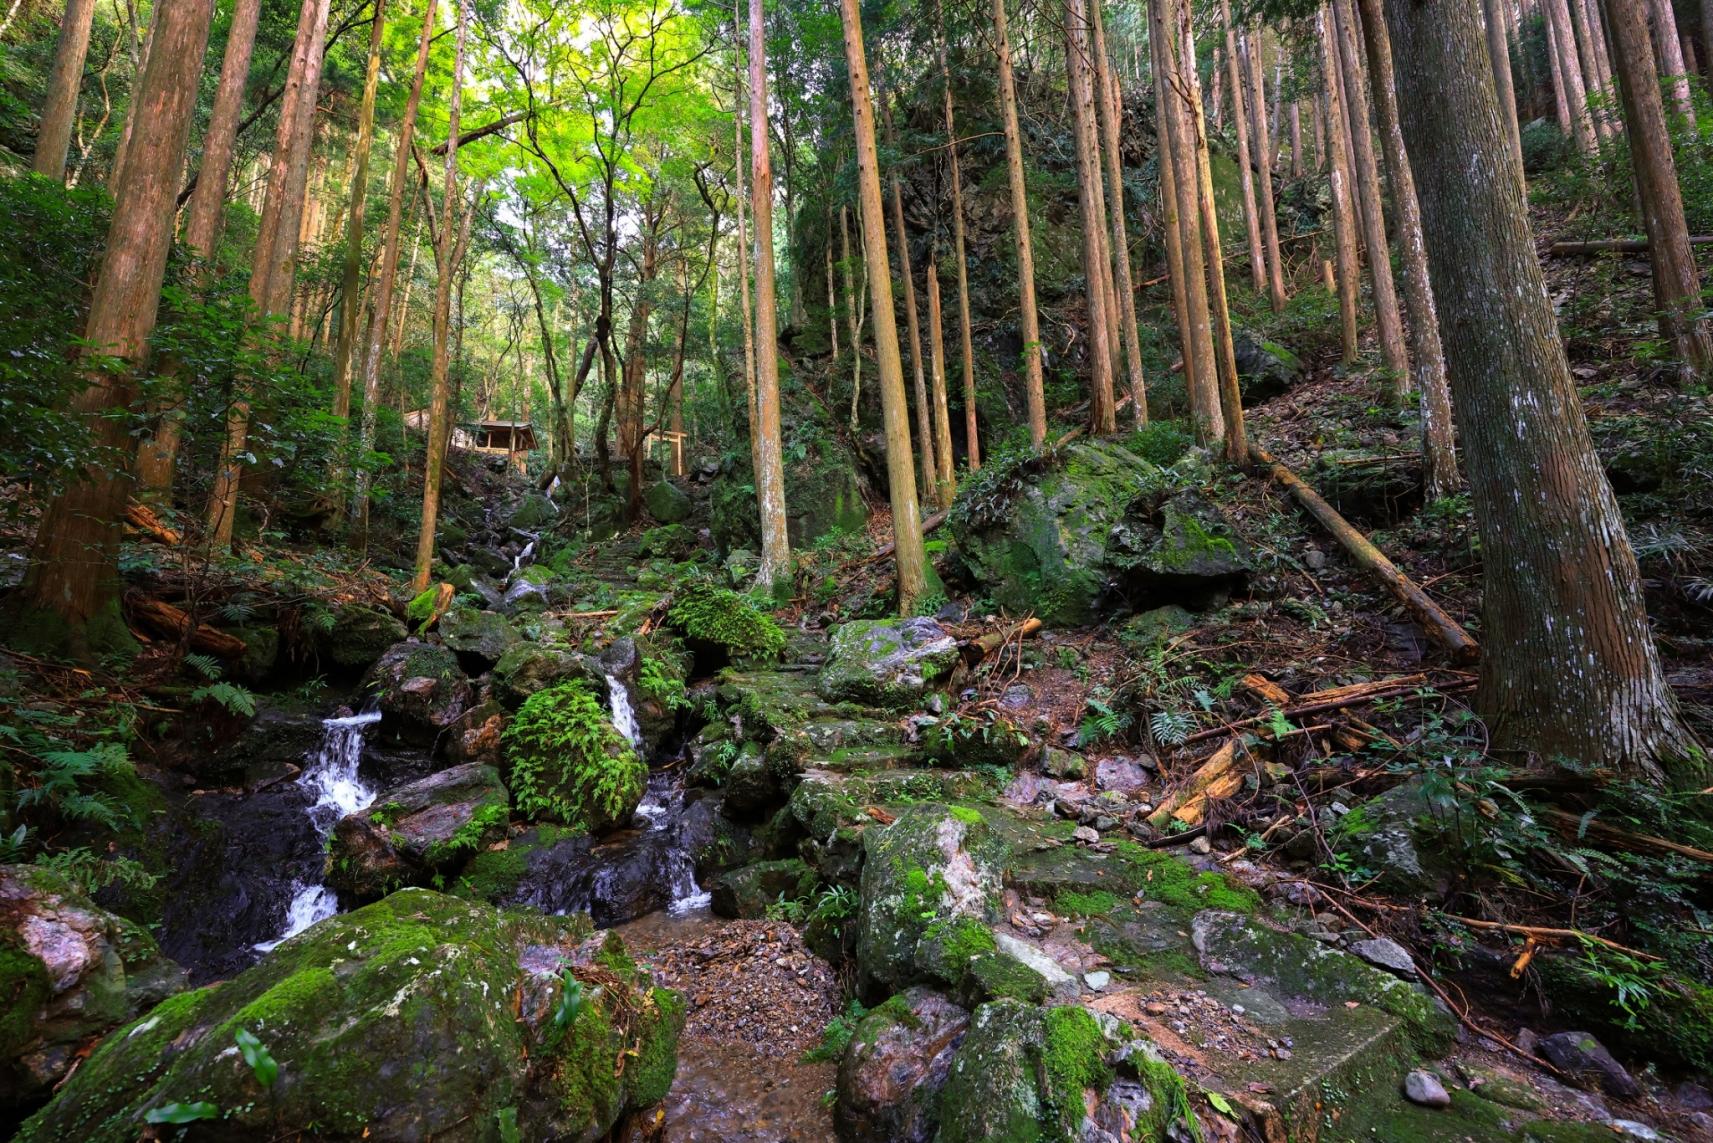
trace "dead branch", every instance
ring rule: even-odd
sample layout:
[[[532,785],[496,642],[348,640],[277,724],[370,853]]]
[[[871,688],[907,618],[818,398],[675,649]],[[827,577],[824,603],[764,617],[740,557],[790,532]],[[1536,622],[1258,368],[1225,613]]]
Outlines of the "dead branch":
[[[246,643],[237,637],[204,624],[198,624],[192,631],[190,618],[185,612],[162,601],[133,594],[126,599],[127,608],[134,620],[163,637],[184,638],[189,630],[188,645],[191,650],[230,659],[240,657],[246,650]]]

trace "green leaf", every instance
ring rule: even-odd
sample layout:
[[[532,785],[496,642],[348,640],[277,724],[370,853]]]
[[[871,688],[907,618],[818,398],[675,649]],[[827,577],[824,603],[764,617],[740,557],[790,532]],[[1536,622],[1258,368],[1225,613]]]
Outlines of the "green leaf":
[[[1203,1093],[1211,1106],[1222,1115],[1235,1119],[1237,1117],[1231,1104],[1223,1095],[1215,1091],[1208,1090]]]
[[[170,1103],[149,1110],[145,1115],[145,1122],[152,1124],[184,1124],[202,1120],[217,1118],[220,1113],[217,1105],[204,1101],[189,1103]]]
[[[265,1045],[248,1029],[240,1028],[235,1031],[235,1039],[246,1063],[251,1069],[258,1081],[265,1087],[271,1087],[277,1079],[278,1071],[278,1064]]]

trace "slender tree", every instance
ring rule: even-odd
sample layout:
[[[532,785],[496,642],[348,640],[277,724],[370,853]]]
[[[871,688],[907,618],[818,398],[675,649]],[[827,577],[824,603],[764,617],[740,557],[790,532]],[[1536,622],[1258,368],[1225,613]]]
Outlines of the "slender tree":
[[[33,162],[33,171],[56,181],[64,181],[68,153],[74,125],[95,7],[95,0],[67,0],[54,57],[47,80],[47,89]]]
[[[935,475],[936,502],[942,510],[950,508],[956,492],[956,487],[952,461],[952,439],[945,367],[946,354],[944,344],[942,302],[937,254],[931,252],[926,270],[929,322],[929,335],[937,467]]]
[[[898,606],[901,614],[910,614],[927,589],[926,566],[910,439],[908,402],[905,393],[887,255],[884,210],[880,189],[874,118],[858,0],[841,0],[840,7],[854,123],[862,233],[866,260],[872,268],[867,280],[875,318],[875,337],[894,534],[894,552],[898,581]]]
[[[899,250],[900,271],[913,375],[919,463],[923,490],[936,488],[938,467],[925,372],[919,315],[907,231],[903,212],[901,179],[896,162],[889,178],[891,217],[894,243]],[[897,148],[890,103],[882,94],[882,112],[888,147],[897,155]]]
[[[1586,82],[1578,56],[1568,0],[1543,0],[1551,24],[1555,51],[1571,122],[1571,132],[1578,150],[1590,154],[1597,146],[1588,106]]]
[[[160,7],[156,20],[158,46],[140,80],[130,113],[139,138],[124,180],[114,185],[115,204],[83,336],[89,351],[118,359],[118,369],[91,368],[85,389],[72,401],[71,411],[86,422],[99,452],[83,472],[48,504],[39,524],[11,626],[15,640],[84,657],[135,647],[120,613],[117,562],[122,530],[121,517],[130,487],[129,440],[125,416],[135,394],[135,374],[146,356],[148,338],[154,327],[172,236],[173,207],[185,153],[213,9],[212,0],[183,0]]]
[[[351,365],[359,335],[361,282],[370,157],[373,142],[375,109],[382,58],[386,0],[375,0],[365,81],[358,118],[358,133],[351,164],[350,200],[341,286],[337,344],[333,362],[333,415],[342,420],[349,418],[352,394]]]
[[[1358,259],[1356,249],[1356,228],[1350,170],[1346,164],[1344,148],[1338,142],[1344,133],[1344,110],[1339,88],[1337,56],[1330,19],[1324,8],[1317,16],[1322,63],[1323,93],[1323,116],[1326,126],[1331,191],[1342,353],[1343,361],[1348,364],[1354,362],[1358,356],[1357,295]]]
[[[1111,273],[1117,305],[1116,319],[1119,325],[1132,404],[1133,421],[1139,426],[1147,423],[1146,391],[1135,303],[1135,288],[1130,256],[1120,152],[1122,100],[1119,84],[1108,54],[1102,12],[1104,0],[1086,0],[1091,18],[1093,77],[1098,108],[1113,259]]]
[[[777,319],[772,213],[773,183],[769,143],[767,73],[763,0],[750,0],[749,12],[751,159],[751,211],[754,221],[756,360],[756,403],[759,468],[755,476],[761,518],[762,550],[758,582],[764,590],[788,592],[792,581],[783,474],[780,413]]]
[[[1468,161],[1471,155],[1499,156],[1506,145],[1490,74],[1477,0],[1445,0],[1427,7],[1408,0],[1386,0],[1386,18],[1395,53],[1402,129],[1417,171],[1433,288],[1447,329],[1457,331],[1448,351],[1448,369],[1483,551],[1483,652],[1478,702],[1496,749],[1614,769],[1691,790],[1709,785],[1709,764],[1681,720],[1658,659],[1643,603],[1639,573],[1618,506],[1591,442],[1528,224],[1526,195],[1511,163]]]
[[[1108,311],[1109,290],[1104,279],[1110,268],[1103,236],[1106,232],[1105,200],[1095,116],[1095,100],[1091,69],[1091,37],[1086,0],[1067,0],[1065,7],[1065,50],[1069,68],[1086,284],[1087,330],[1090,377],[1090,433],[1103,436],[1116,432],[1112,340],[1115,323]]]
[[[1230,74],[1230,83],[1245,227],[1247,235],[1252,286],[1257,293],[1266,287],[1267,276],[1266,252],[1263,244],[1250,145],[1249,117],[1246,113],[1242,66],[1230,14],[1229,0],[1220,0],[1220,14],[1225,50],[1225,61]]]
[[[978,414],[975,389],[973,338],[966,251],[966,228],[952,84],[947,60],[943,22],[943,4],[940,9],[942,23],[937,38],[938,60],[942,79],[944,118],[947,137],[953,230],[953,251],[958,287],[962,390],[965,417],[966,461],[972,473],[981,467]],[[947,440],[936,445],[936,452],[945,447],[947,454],[940,462],[943,471],[950,474],[949,431]]]
[[[1680,186],[1653,57],[1640,0],[1607,0],[1608,23],[1615,43],[1615,61],[1630,143],[1632,175],[1648,240],[1654,293],[1661,335],[1670,342],[1689,373],[1705,376],[1713,369],[1713,343],[1710,339],[1698,270],[1689,239]]]
[[[1258,33],[1252,37],[1245,37],[1244,51],[1250,78],[1250,105],[1253,114],[1257,156],[1258,198],[1266,250],[1269,294],[1272,309],[1275,313],[1282,312],[1287,300],[1274,199],[1272,147],[1270,143],[1268,118],[1265,112],[1266,105],[1262,53],[1263,37]]]
[[[992,0],[1002,119],[1006,143],[1007,170],[1017,255],[1020,296],[1020,319],[1027,414],[1032,444],[1039,449],[1046,439],[1046,420],[1041,337],[1039,327],[1029,209],[1015,86],[1007,24],[1006,0]]]
[[[1484,0],[1485,28],[1492,73],[1509,150],[1516,164],[1520,178],[1523,172],[1523,159],[1517,98],[1514,87],[1507,27],[1508,23],[1503,6],[1509,0]]]
[[[1654,43],[1657,47],[1656,56],[1662,74],[1671,93],[1673,109],[1692,128],[1696,123],[1688,78],[1688,69],[1679,34],[1672,0],[1648,0],[1652,21]]]
[[[1167,257],[1168,277],[1172,293],[1174,318],[1178,331],[1183,373],[1188,380],[1197,376],[1194,365],[1196,345],[1192,332],[1184,246],[1185,228],[1179,215],[1179,202],[1169,121],[1175,101],[1166,98],[1165,69],[1160,46],[1164,36],[1150,34],[1151,68],[1156,108],[1164,109],[1155,115],[1159,166],[1162,230]]]

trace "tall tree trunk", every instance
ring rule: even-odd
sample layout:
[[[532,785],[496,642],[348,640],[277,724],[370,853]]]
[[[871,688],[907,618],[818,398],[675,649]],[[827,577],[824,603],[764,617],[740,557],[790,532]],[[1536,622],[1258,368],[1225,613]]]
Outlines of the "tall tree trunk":
[[[1603,139],[1612,136],[1614,128],[1609,107],[1596,111],[1595,104],[1609,94],[1610,77],[1602,74],[1602,60],[1599,50],[1599,26],[1590,22],[1587,7],[1582,0],[1568,0],[1568,6],[1590,105],[1590,119],[1597,138]]]
[[[260,0],[236,0],[209,125],[204,135],[201,168],[190,200],[184,238],[187,247],[204,263],[212,263],[222,221],[229,175],[259,17]],[[137,466],[137,481],[144,494],[164,498],[170,491],[182,436],[184,413],[181,398],[165,404],[153,432],[140,442]]]
[[[47,89],[33,162],[34,172],[56,181],[64,181],[67,159],[91,32],[95,0],[67,0],[54,57],[47,80]]]
[[[895,244],[899,250],[900,268],[913,377],[917,429],[919,470],[924,491],[936,488],[939,465],[935,452],[935,437],[931,429],[930,407],[925,372],[918,308],[902,200],[901,179],[895,167],[889,179],[891,218]],[[889,148],[897,152],[890,103],[882,92],[883,123]]]
[[[1185,227],[1180,216],[1175,163],[1170,129],[1171,109],[1176,101],[1167,95],[1165,58],[1161,51],[1162,35],[1150,34],[1151,65],[1150,70],[1155,96],[1158,164],[1162,207],[1162,231],[1167,257],[1168,275],[1186,385],[1192,387],[1197,374],[1195,367],[1196,342],[1193,338],[1185,256]]]
[[[852,363],[852,390],[850,423],[853,433],[857,430],[862,374],[862,357],[861,334],[866,313],[856,277],[856,264],[853,260],[849,234],[848,207],[840,205],[840,221],[848,335],[850,340]],[[867,267],[863,266],[864,277],[867,278]]]
[[[1392,376],[1391,381],[1395,397],[1401,402],[1410,390],[1410,374],[1401,313],[1392,267],[1382,207],[1380,177],[1371,128],[1353,0],[1332,0],[1340,61],[1349,98],[1346,120],[1356,162],[1354,183],[1364,207],[1361,211],[1382,361]]]
[[[1095,95],[1099,113],[1113,259],[1111,272],[1118,311],[1116,315],[1123,345],[1134,423],[1139,427],[1148,423],[1144,373],[1135,304],[1135,285],[1131,266],[1120,151],[1122,96],[1107,50],[1102,9],[1105,0],[1087,0],[1092,22]],[[965,294],[962,261],[962,223],[960,217],[957,233],[960,262],[960,292]],[[973,389],[973,381],[966,366],[966,385]],[[974,431],[974,413],[969,411],[970,432]],[[980,466],[972,459],[972,470]],[[966,353],[968,336],[966,320]]]
[[[772,217],[773,186],[769,142],[764,0],[750,0],[749,44],[752,182],[751,197],[755,239],[757,371],[756,380],[757,441],[760,466],[755,476],[763,539],[758,584],[765,590],[789,593],[792,577],[783,475],[778,360],[777,313]]]
[[[1671,93],[1673,109],[1692,129],[1696,122],[1688,79],[1688,71],[1678,32],[1672,0],[1649,0],[1657,63]]]
[[[1225,49],[1225,60],[1230,74],[1238,161],[1243,201],[1243,211],[1248,243],[1252,288],[1258,293],[1265,288],[1267,279],[1267,261],[1262,239],[1250,145],[1249,117],[1246,112],[1241,60],[1238,52],[1236,35],[1231,24],[1229,0],[1220,0],[1220,13]]]
[[[1616,51],[1615,61],[1630,143],[1632,172],[1647,237],[1660,332],[1671,344],[1689,374],[1707,376],[1713,368],[1713,344],[1710,340],[1698,269],[1689,240],[1677,171],[1643,11],[1640,0],[1605,0]]]
[[[305,202],[330,0],[303,0],[285,87],[266,201],[260,222],[249,289],[258,314],[265,319],[285,313],[291,299],[300,228]],[[211,551],[225,551],[231,544],[246,449],[250,406],[245,379],[239,379],[227,416],[226,433],[210,497],[207,520]]]
[[[1358,357],[1357,294],[1358,263],[1350,170],[1346,166],[1343,147],[1339,142],[1344,132],[1344,110],[1339,90],[1337,54],[1334,45],[1330,18],[1324,7],[1317,17],[1323,72],[1323,104],[1330,172],[1342,354],[1343,363],[1352,364]]]
[[[1250,105],[1253,111],[1256,152],[1260,160],[1258,164],[1258,201],[1267,256],[1268,290],[1273,313],[1282,312],[1287,301],[1274,198],[1272,157],[1274,153],[1270,140],[1266,104],[1262,55],[1263,37],[1259,31],[1253,38],[1246,38],[1243,54],[1247,65],[1250,83]]]
[[[1555,26],[1550,16],[1550,0],[1541,0],[1547,61],[1551,87],[1553,92],[1555,120],[1562,136],[1568,139],[1572,137],[1572,113]]]
[[[1544,0],[1553,29],[1553,38],[1571,121],[1571,133],[1579,152],[1590,153],[1595,150],[1596,143],[1587,101],[1586,81],[1577,55],[1575,38],[1567,0]]]
[[[411,148],[433,34],[436,0],[426,0],[413,77],[403,117],[399,127],[389,191],[388,219],[383,239],[379,273],[373,291],[369,321],[363,345],[360,374],[364,390],[357,453],[359,464],[353,485],[352,514],[356,525],[353,536],[359,548],[367,548],[370,476],[366,461],[374,446],[380,402],[380,364],[387,337],[400,255],[405,186],[409,178]],[[419,237],[413,241],[411,264],[397,326],[402,331],[408,311],[409,277],[414,275],[415,253],[421,243]]]
[[[617,404],[619,424],[619,442],[628,466],[629,478],[627,493],[626,520],[632,522],[639,520],[644,509],[643,486],[646,436],[647,336],[654,306],[652,293],[659,262],[659,231],[664,219],[664,196],[652,196],[642,206],[642,255],[635,296],[632,302]]]
[[[374,133],[374,117],[385,27],[385,0],[375,0],[366,76],[359,113],[358,133],[352,163],[349,210],[338,326],[338,340],[333,363],[333,415],[342,421],[348,419],[351,405],[351,365],[358,338],[361,315],[360,299],[363,249],[370,158]]]
[[[838,331],[839,325],[833,255],[832,250],[832,231],[831,218],[829,214],[826,236],[825,254],[828,314],[832,365],[836,371],[840,355]]]
[[[935,475],[936,504],[943,510],[950,508],[956,491],[952,460],[952,440],[945,366],[946,357],[943,333],[943,322],[937,256],[931,252],[926,271],[926,285],[928,301],[933,406],[935,415],[934,431],[936,439],[935,453],[938,466]]]
[[[1709,763],[1682,722],[1662,673],[1643,603],[1640,576],[1615,499],[1590,440],[1528,224],[1526,194],[1510,163],[1468,161],[1471,155],[1497,156],[1505,146],[1476,0],[1444,0],[1432,5],[1386,0],[1386,15],[1396,56],[1402,130],[1422,184],[1421,202],[1435,296],[1458,341],[1447,362],[1483,551],[1483,653],[1478,704],[1498,752],[1520,751],[1695,789],[1709,785]]]
[[[212,0],[183,0],[162,6],[156,20],[159,44],[138,84],[131,115],[140,132],[124,181],[115,185],[114,209],[84,331],[86,345],[125,364],[118,370],[94,369],[87,376],[88,387],[71,401],[70,411],[85,421],[103,454],[49,503],[41,519],[9,629],[17,642],[85,657],[135,648],[120,613],[117,562],[122,531],[121,516],[130,489],[129,440],[124,415],[134,398],[134,371],[142,365],[157,314],[167,259],[172,243],[172,218],[213,8]]]
[[[1366,48],[1378,126],[1396,211],[1399,247],[1404,279],[1404,301],[1409,313],[1410,357],[1420,401],[1425,488],[1429,500],[1436,500],[1455,491],[1462,484],[1457,465],[1451,403],[1437,309],[1430,277],[1415,182],[1399,123],[1393,60],[1380,0],[1358,0],[1360,24]]]
[[[759,484],[761,466],[757,428],[755,369],[756,360],[751,274],[749,264],[747,220],[747,197],[744,174],[746,150],[743,137],[746,107],[744,73],[741,59],[735,59],[736,71],[734,86],[734,164],[735,196],[738,232],[737,258],[744,348],[745,386],[745,414],[748,430],[753,478]],[[742,5],[740,0],[734,6],[734,43],[743,43],[739,32],[739,13]]]
[[[1042,349],[1037,308],[1029,208],[1005,5],[1006,0],[992,0],[1002,117],[1006,142],[1007,170],[1017,255],[1020,296],[1020,318],[1027,415],[1032,444],[1038,448],[1045,442],[1046,426]]]
[[[910,441],[908,402],[905,393],[886,248],[884,211],[880,189],[874,118],[858,0],[841,0],[841,15],[852,103],[865,257],[870,267],[868,279],[875,320],[875,337],[885,436],[898,584],[898,613],[909,616],[927,589],[926,565]]]
[[[1484,0],[1485,29],[1492,74],[1508,149],[1516,164],[1519,176],[1523,174],[1523,157],[1520,138],[1519,113],[1514,85],[1507,28],[1508,24],[1503,7],[1509,0]],[[1367,8],[1363,11],[1367,19]]]
[[[1293,100],[1290,106],[1289,116],[1290,122],[1291,176],[1293,180],[1301,180],[1304,175],[1303,152],[1303,135],[1301,127],[1301,100]]]
[[[443,176],[443,194],[435,245],[437,282],[434,306],[430,412],[422,506],[411,591],[419,593],[428,588],[435,546],[442,474],[450,432],[449,338],[451,330],[451,294],[458,275],[460,205],[457,160],[460,144],[462,91],[468,23],[467,0],[454,0],[455,24],[454,60],[449,92],[448,129]],[[472,214],[476,206],[473,202],[467,210]]]
[[[975,387],[973,341],[966,252],[966,235],[960,164],[951,80],[946,57],[943,22],[938,40],[939,61],[943,84],[944,116],[948,142],[949,170],[953,220],[953,244],[958,286],[959,323],[967,465],[972,472],[980,470],[981,457]],[[949,452],[940,464],[949,473],[951,459]]]
[[[1230,464],[1248,464],[1248,449],[1229,308],[1222,250],[1198,73],[1193,66],[1186,69],[1188,82],[1185,103],[1195,143],[1201,227],[1207,266],[1209,302],[1218,372],[1218,393],[1222,408],[1224,453]],[[1179,11],[1179,31],[1185,60],[1196,59],[1190,8],[1187,2]]]
[[[1094,91],[1090,67],[1091,53],[1087,0],[1067,0],[1065,7],[1066,27],[1065,51],[1069,67],[1085,269],[1087,317],[1086,328],[1090,374],[1090,434],[1098,437],[1116,432],[1116,416],[1112,366],[1112,336],[1115,324],[1106,307],[1109,299],[1105,276],[1109,271],[1106,248],[1102,238],[1106,229],[1104,189],[1095,120]]]

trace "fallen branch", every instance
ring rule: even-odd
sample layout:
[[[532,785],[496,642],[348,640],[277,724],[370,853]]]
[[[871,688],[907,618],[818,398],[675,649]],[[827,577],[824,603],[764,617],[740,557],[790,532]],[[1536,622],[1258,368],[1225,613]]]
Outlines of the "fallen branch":
[[[1280,712],[1288,719],[1340,709],[1361,703],[1405,694],[1426,682],[1426,675],[1416,674],[1335,688],[1307,695],[1291,706],[1280,708]],[[1181,745],[1189,745],[1244,729],[1262,726],[1272,722],[1272,712],[1254,717],[1189,735]],[[1474,685],[1473,679],[1440,686],[1445,691],[1465,688]]]
[[[170,546],[180,545],[182,539],[181,534],[164,523],[152,509],[136,501],[129,501],[126,506],[123,519],[127,525],[157,542]]]
[[[1651,961],[1662,960],[1659,956],[1625,946],[1605,938],[1579,930],[1505,923],[1479,920],[1445,913],[1444,919],[1473,928],[1518,934],[1538,940],[1563,939],[1586,940],[1625,954]]]
[[[1089,431],[1086,423],[1070,430],[1054,441],[1051,447],[1055,449],[1061,448],[1084,435]],[[1114,407],[1114,414],[1124,409],[1132,400],[1131,395],[1126,395],[1117,401]]]
[[[1156,829],[1175,819],[1191,826],[1202,823],[1209,800],[1231,797],[1242,788],[1243,776],[1238,766],[1238,738],[1232,737],[1204,762],[1183,786],[1168,796],[1145,820]]]
[[[1541,811],[1541,816],[1570,837],[1588,836],[1603,841],[1622,849],[1664,855],[1678,856],[1713,865],[1713,853],[1654,836],[1634,833],[1591,818],[1586,820],[1581,816],[1562,810],[1549,808]]]
[[[990,632],[968,642],[964,646],[967,664],[973,666],[1006,644],[1014,641],[1018,642],[1040,631],[1044,624],[1039,618],[1031,616],[1016,625]],[[968,655],[971,651],[975,652],[973,658]]]
[[[1590,256],[1606,252],[1629,253],[1645,253],[1651,248],[1647,239],[1608,239],[1604,240],[1554,242],[1548,249],[1548,256]],[[1713,235],[1695,235],[1688,238],[1690,246],[1713,245]]]
[[[192,631],[190,618],[185,612],[164,602],[139,595],[127,597],[127,607],[134,619],[145,627],[163,636],[185,638],[188,630],[188,645],[191,650],[229,659],[240,657],[246,650],[246,643],[237,637],[204,624],[198,624]]]
[[[1473,662],[1479,657],[1479,647],[1472,637],[1393,564],[1385,555],[1299,477],[1257,444],[1250,444],[1250,455],[1256,463],[1268,469],[1272,477],[1287,488],[1298,502],[1334,536],[1360,565],[1370,571],[1396,600],[1405,606],[1419,625],[1458,662]]]
[[[931,515],[923,520],[921,526],[921,533],[924,537],[943,525],[948,517],[948,511],[941,511]],[[876,561],[890,557],[896,550],[895,542],[888,542],[880,547],[869,560]]]

